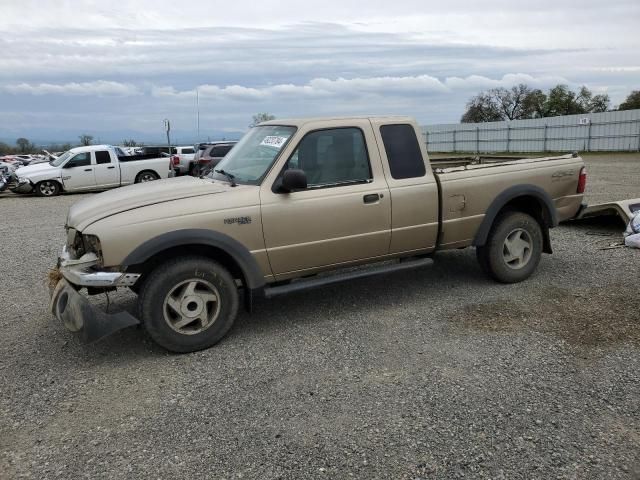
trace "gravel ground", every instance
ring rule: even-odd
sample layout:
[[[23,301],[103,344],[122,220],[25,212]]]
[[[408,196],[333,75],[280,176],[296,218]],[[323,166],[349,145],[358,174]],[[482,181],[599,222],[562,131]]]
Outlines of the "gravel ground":
[[[0,478],[459,478],[640,478],[640,302],[637,285],[640,251],[624,248],[602,249],[620,240],[621,227],[614,223],[565,224],[551,231],[555,254],[544,256],[536,275],[523,284],[504,286],[489,281],[481,274],[472,249],[440,253],[433,268],[358,281],[261,303],[253,315],[242,314],[228,337],[214,348],[194,354],[172,355],[153,345],[141,329],[130,328],[92,346],[80,346],[48,313],[45,277],[64,241],[63,225],[67,208],[84,194],[44,199],[0,194],[3,216],[0,306]],[[601,201],[640,196],[640,156],[588,156],[591,198]],[[136,297],[129,293],[115,299],[121,308],[132,309]]]

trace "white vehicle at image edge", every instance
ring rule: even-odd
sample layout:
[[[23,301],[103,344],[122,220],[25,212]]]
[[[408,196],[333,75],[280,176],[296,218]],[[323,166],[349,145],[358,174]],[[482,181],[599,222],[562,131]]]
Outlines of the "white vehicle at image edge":
[[[71,149],[49,162],[18,168],[13,174],[15,184],[10,189],[16,193],[35,193],[40,196],[53,196],[65,192],[72,192],[109,189],[135,183],[145,182],[170,177],[174,175],[169,158],[150,155],[128,155],[120,148],[107,145],[92,145]]]
[[[195,155],[195,148],[192,146],[175,146],[176,153],[172,155],[173,167],[177,174],[183,175],[190,172]]]

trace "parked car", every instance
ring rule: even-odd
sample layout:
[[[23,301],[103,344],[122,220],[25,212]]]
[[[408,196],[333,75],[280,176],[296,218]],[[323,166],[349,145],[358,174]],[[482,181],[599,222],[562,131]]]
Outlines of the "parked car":
[[[194,168],[191,173],[196,175],[207,175],[227,154],[238,141],[216,141],[218,142],[203,143],[199,144],[194,160]]]
[[[452,158],[442,162],[430,162],[418,123],[407,117],[357,117],[308,119],[264,122],[250,130],[207,178],[182,177],[170,182],[157,182],[92,196],[71,206],[66,223],[66,243],[58,260],[60,279],[54,290],[51,304],[54,315],[85,342],[96,340],[116,330],[142,323],[153,340],[167,349],[181,353],[210,347],[224,337],[233,324],[242,300],[249,311],[258,297],[270,297],[381,273],[407,271],[432,264],[436,251],[474,246],[480,266],[492,278],[501,283],[521,282],[534,273],[543,253],[552,253],[549,230],[561,221],[573,218],[581,207],[586,181],[584,162],[577,154],[528,159]],[[127,286],[138,294],[138,318],[125,311],[108,314],[92,304],[79,292],[85,286],[93,293]],[[367,269],[346,268],[365,264],[373,264]]]
[[[195,155],[195,148],[192,146],[176,146],[176,153],[172,155],[172,161],[173,167],[177,175],[182,175],[193,172],[193,163]]]
[[[174,175],[169,159],[152,155],[143,155],[129,156],[118,147],[106,145],[93,145],[72,149],[46,164],[40,164],[18,168],[13,174],[17,183],[11,190],[17,193],[27,193],[34,192],[40,196],[54,196],[63,192],[100,190],[165,178]]]

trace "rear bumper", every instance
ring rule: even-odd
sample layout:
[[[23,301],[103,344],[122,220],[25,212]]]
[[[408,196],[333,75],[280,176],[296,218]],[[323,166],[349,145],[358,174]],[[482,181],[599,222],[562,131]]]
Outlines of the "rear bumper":
[[[141,323],[137,319],[127,312],[121,312],[109,314],[90,304],[88,300],[79,293],[65,278],[59,280],[52,293],[50,309],[54,316],[63,323],[66,329],[74,333],[82,343],[90,343],[101,339],[121,329]]]

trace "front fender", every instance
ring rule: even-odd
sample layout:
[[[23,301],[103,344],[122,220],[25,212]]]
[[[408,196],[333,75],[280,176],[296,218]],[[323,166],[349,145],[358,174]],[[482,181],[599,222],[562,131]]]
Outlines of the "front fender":
[[[264,276],[258,264],[252,254],[243,244],[229,236],[217,231],[202,229],[182,229],[162,234],[143,243],[133,250],[122,262],[123,266],[139,265],[144,263],[156,255],[171,248],[192,245],[201,245],[215,248],[221,250],[232,257],[241,270],[247,283],[247,287],[251,290],[255,290],[263,288],[265,284]]]

